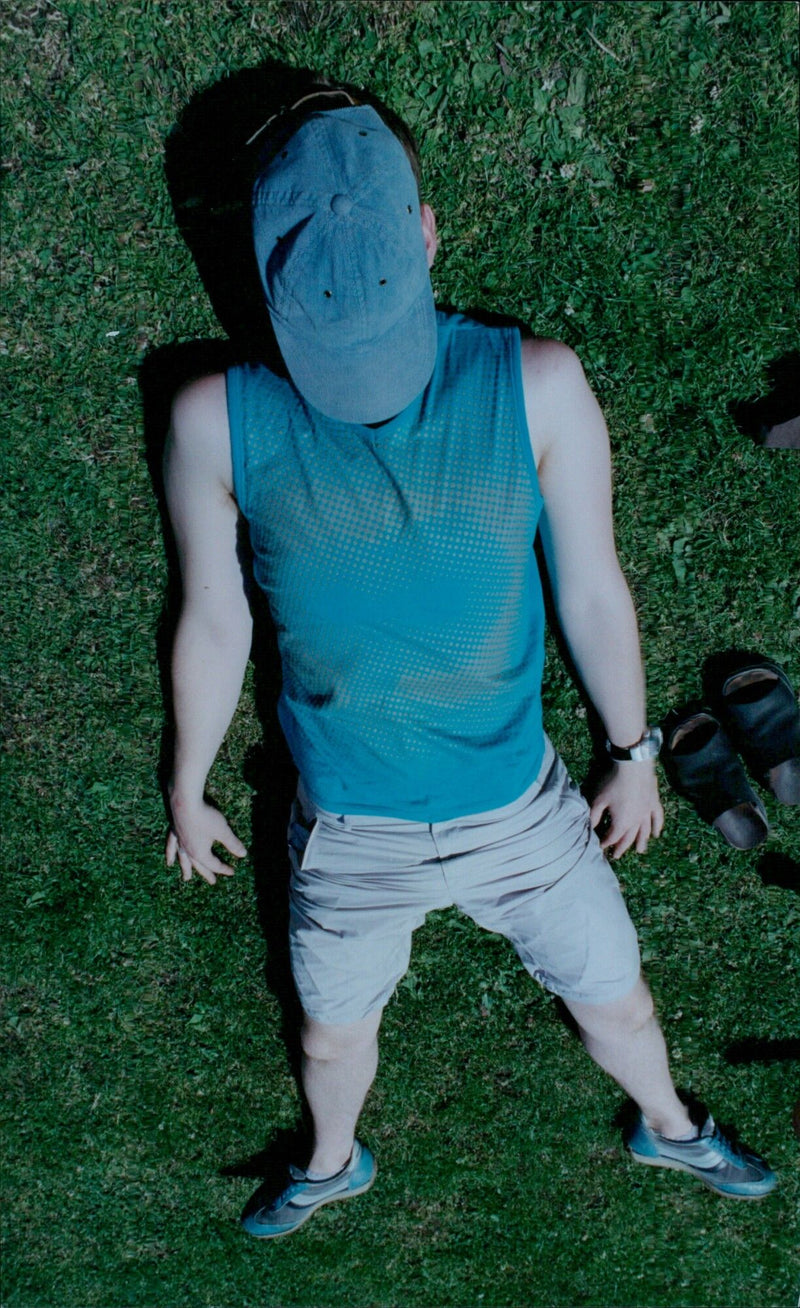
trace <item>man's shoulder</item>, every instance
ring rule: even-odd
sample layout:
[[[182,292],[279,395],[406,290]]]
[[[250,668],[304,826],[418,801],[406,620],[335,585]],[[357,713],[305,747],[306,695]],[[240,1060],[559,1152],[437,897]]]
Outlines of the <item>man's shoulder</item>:
[[[218,427],[221,423],[227,429],[226,375],[221,372],[193,379],[182,386],[176,393],[172,402],[171,413],[173,430],[177,432],[188,432]]]
[[[582,364],[574,350],[563,342],[551,338],[523,336],[521,342],[521,358],[524,384],[556,392],[566,386],[572,386],[584,376]]]
[[[579,357],[568,345],[555,339],[527,337],[522,339],[521,364],[524,400],[529,433],[537,467],[546,453],[555,446],[572,447],[574,456],[578,458],[577,446],[592,426],[591,419],[597,407]]]
[[[226,374],[218,373],[197,378],[183,385],[173,398],[167,453],[168,460],[176,459],[186,472],[192,470],[202,477],[209,475],[220,480],[228,490],[232,485],[230,438],[226,391]]]

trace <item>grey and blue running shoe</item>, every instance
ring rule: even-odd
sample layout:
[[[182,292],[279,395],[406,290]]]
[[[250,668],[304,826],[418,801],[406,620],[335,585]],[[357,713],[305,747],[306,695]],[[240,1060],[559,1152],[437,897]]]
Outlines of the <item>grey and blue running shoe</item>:
[[[698,1137],[687,1141],[669,1139],[652,1130],[641,1115],[626,1136],[626,1143],[634,1159],[643,1164],[687,1171],[719,1194],[734,1198],[757,1199],[769,1193],[776,1186],[776,1177],[764,1159],[746,1151],[728,1139],[716,1125],[712,1117],[708,1115]]]
[[[265,1194],[263,1185],[256,1191],[246,1207],[241,1219],[244,1230],[258,1238],[272,1238],[291,1233],[308,1220],[320,1206],[363,1193],[373,1184],[377,1168],[371,1151],[356,1140],[350,1160],[341,1170],[330,1177],[320,1180],[309,1179],[305,1171],[293,1165],[289,1166],[290,1184],[277,1196]]]

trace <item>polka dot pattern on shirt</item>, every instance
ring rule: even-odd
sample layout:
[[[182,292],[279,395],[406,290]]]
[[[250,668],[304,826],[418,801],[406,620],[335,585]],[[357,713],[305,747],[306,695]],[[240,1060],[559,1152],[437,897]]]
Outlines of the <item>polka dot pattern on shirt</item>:
[[[228,382],[237,497],[250,526],[257,580],[268,596],[281,650],[284,680],[279,713],[294,758],[314,801],[333,811],[372,812],[432,821],[509,803],[532,779],[542,753],[540,691],[543,650],[543,607],[533,546],[541,502],[521,410],[517,334],[509,329],[486,328],[456,315],[439,315],[439,353],[427,391],[402,413],[378,430],[329,420],[306,404],[289,383],[256,366],[231,369]]]

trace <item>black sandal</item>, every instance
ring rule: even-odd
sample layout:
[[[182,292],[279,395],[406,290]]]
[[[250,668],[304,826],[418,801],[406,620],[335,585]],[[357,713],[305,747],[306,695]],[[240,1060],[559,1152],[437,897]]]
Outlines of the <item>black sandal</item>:
[[[792,685],[784,669],[773,660],[757,654],[730,652],[711,664],[706,679],[706,690],[710,703],[756,780],[771,790],[778,800],[789,805],[800,805],[800,712]]]
[[[690,800],[701,818],[715,828],[732,847],[741,850],[752,849],[766,839],[769,829],[764,807],[750,786],[740,759],[717,718],[703,705],[696,701],[669,713],[663,724],[664,740],[662,758],[668,778],[676,791]]]

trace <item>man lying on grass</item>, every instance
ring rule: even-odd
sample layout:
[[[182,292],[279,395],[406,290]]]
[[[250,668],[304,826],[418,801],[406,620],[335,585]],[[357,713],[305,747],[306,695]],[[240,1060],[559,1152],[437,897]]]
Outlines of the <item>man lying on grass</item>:
[[[725,1140],[705,1110],[695,1122],[673,1086],[663,1038],[641,970],[636,935],[605,853],[643,852],[664,821],[654,771],[660,733],[648,727],[636,620],[613,541],[608,440],[604,421],[576,356],[566,346],[435,310],[429,274],[437,247],[434,213],[419,199],[417,158],[408,131],[373,97],[320,84],[270,124],[252,199],[255,251],[287,378],[249,364],[190,384],[174,401],[165,483],[182,566],[183,604],[172,657],[177,737],[166,860],[210,883],[232,872],[211,850],[216,841],[238,858],[246,851],[221,814],[204,801],[204,783],[235,709],[250,648],[251,621],[237,550],[237,519],[248,522],[257,580],[267,594],[283,661],[280,719],[300,776],[289,828],[292,968],[303,1011],[303,1085],[314,1124],[312,1151],[279,1194],[256,1192],[242,1219],[253,1236],[291,1233],[322,1204],[359,1194],[374,1182],[375,1161],[354,1130],[377,1065],[377,1036],[382,1010],[408,965],[412,932],[430,910],[454,904],[487,929],[509,937],[530,975],[567,1004],[589,1053],[642,1110],[626,1142],[637,1161],[691,1172],[720,1194],[755,1199],[776,1184],[766,1163]],[[607,731],[610,768],[589,809],[542,729],[544,610],[533,544],[540,530],[560,623],[578,672]]]

